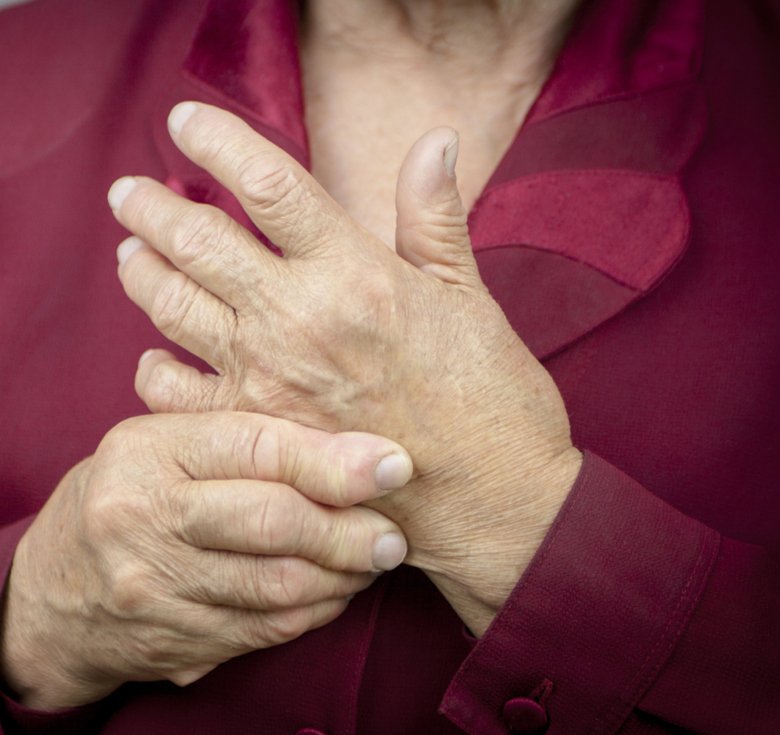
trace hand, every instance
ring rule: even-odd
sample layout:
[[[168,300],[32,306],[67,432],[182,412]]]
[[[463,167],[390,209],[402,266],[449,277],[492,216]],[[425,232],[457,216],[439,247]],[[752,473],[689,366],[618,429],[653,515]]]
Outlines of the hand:
[[[390,569],[402,561],[406,544],[394,523],[368,508],[348,507],[381,494],[380,489],[401,485],[412,475],[410,457],[393,442],[365,434],[331,435],[261,415],[216,414],[150,416],[128,420],[108,433],[94,455],[66,475],[17,548],[7,592],[0,650],[1,674],[26,705],[46,709],[78,705],[104,697],[125,681],[166,679],[185,686],[233,656],[290,640],[339,616],[350,596],[372,583],[372,571]]]
[[[412,148],[400,172],[397,191],[397,255],[352,220],[295,161],[230,114],[205,105],[185,103],[175,108],[168,123],[179,149],[230,189],[259,228],[285,253],[277,259],[221,210],[187,201],[149,178],[124,178],[113,186],[108,198],[119,221],[137,235],[119,246],[119,275],[126,291],[165,335],[213,365],[218,375],[204,375],[158,352],[140,365],[136,390],[152,410],[196,411],[230,407],[284,416],[330,430],[361,427],[396,439],[411,452],[419,480],[376,507],[399,521],[410,543],[408,562],[427,570],[475,632],[484,628],[532,556],[574,481],[582,459],[571,443],[567,415],[553,381],[518,338],[480,280],[470,247],[465,214],[452,171],[458,138],[446,127],[429,132]]]

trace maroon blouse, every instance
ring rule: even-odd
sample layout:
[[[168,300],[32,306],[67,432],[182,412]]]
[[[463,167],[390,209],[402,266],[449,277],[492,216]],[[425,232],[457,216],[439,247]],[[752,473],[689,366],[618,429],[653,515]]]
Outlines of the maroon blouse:
[[[205,733],[413,734],[543,732],[553,735],[646,735],[693,732],[708,735],[776,735],[780,730],[780,30],[780,10],[773,0],[592,0],[586,3],[544,90],[470,215],[480,271],[519,334],[545,363],[566,399],[576,444],[586,452],[585,468],[543,546],[486,634],[476,643],[464,635],[459,619],[423,575],[406,567],[389,574],[355,598],[339,620],[294,642],[233,660],[192,686],[129,684],[98,706],[45,715],[20,707],[6,691],[0,704],[0,732]],[[19,537],[66,470],[95,448],[102,434],[121,419],[144,410],[131,389],[135,363],[142,350],[164,344],[142,313],[125,299],[115,275],[114,248],[123,235],[104,202],[109,183],[125,172],[150,175],[241,217],[232,198],[176,153],[164,129],[171,104],[192,97],[230,108],[305,163],[307,155],[292,4],[283,0],[41,0],[0,13],[0,580],[4,579]]]

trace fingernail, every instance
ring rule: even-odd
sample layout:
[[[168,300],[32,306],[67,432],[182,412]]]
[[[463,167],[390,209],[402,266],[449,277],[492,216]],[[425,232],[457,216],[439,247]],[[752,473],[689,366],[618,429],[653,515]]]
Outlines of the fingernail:
[[[385,492],[402,487],[408,483],[411,477],[413,469],[409,458],[400,454],[390,454],[379,461],[374,472],[376,485],[378,489]]]
[[[193,102],[184,102],[175,106],[171,111],[168,118],[168,127],[170,132],[174,135],[178,135],[186,122],[196,111],[198,106]]]
[[[140,355],[138,362],[138,366],[142,363],[156,351],[156,350],[152,348],[147,350]]]
[[[112,210],[117,211],[130,193],[135,187],[137,183],[133,177],[123,177],[114,182],[108,193],[108,201]]]
[[[397,533],[391,532],[382,535],[376,541],[373,548],[372,562],[375,570],[386,571],[392,570],[402,563],[406,555],[407,549],[407,545],[404,537]]]
[[[131,236],[123,241],[118,247],[116,253],[118,262],[120,266],[123,266],[130,256],[138,250],[144,245],[143,241],[139,238],[135,236]]]
[[[443,164],[446,172],[449,178],[455,179],[455,169],[459,148],[459,137],[456,135],[452,141],[447,146],[444,150],[443,157]]]

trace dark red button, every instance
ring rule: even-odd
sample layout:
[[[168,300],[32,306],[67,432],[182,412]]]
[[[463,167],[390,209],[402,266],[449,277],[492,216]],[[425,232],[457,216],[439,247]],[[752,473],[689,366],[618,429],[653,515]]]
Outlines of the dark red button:
[[[520,697],[508,700],[505,704],[502,712],[504,720],[508,728],[514,733],[526,735],[543,731],[547,727],[548,721],[547,714],[543,706],[532,699]]]

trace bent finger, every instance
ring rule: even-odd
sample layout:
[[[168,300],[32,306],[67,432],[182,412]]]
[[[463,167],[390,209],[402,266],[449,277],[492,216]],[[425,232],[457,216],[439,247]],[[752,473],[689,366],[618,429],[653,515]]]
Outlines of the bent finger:
[[[115,217],[122,225],[141,238],[192,279],[219,298],[239,309],[247,305],[270,269],[269,280],[278,277],[276,258],[244,228],[221,210],[211,205],[192,202],[151,178],[127,176],[116,180],[109,191],[108,198]]]
[[[135,389],[137,394],[152,413],[180,413],[214,411],[225,407],[217,403],[218,387],[222,379],[219,375],[205,374],[193,367],[180,362],[169,351],[159,349],[146,351],[139,360],[135,376]]]
[[[348,600],[344,598],[317,602],[311,605],[277,611],[265,612],[234,609],[230,620],[232,624],[231,631],[236,646],[245,652],[269,647],[290,641],[311,630],[324,626],[338,617],[347,608]]]
[[[284,151],[257,133],[237,116],[213,106],[192,102],[185,102],[174,107],[169,117],[169,129],[174,142],[187,157],[210,173],[235,195],[254,223],[280,248],[288,255],[299,257],[328,248],[339,249],[354,239],[357,228],[346,213],[302,166]]]
[[[119,268],[118,275],[128,297],[147,314],[155,326],[164,336],[215,367],[221,366],[227,352],[224,345],[236,327],[236,313],[226,304],[175,267],[165,258],[137,237],[130,237],[118,247]]]

